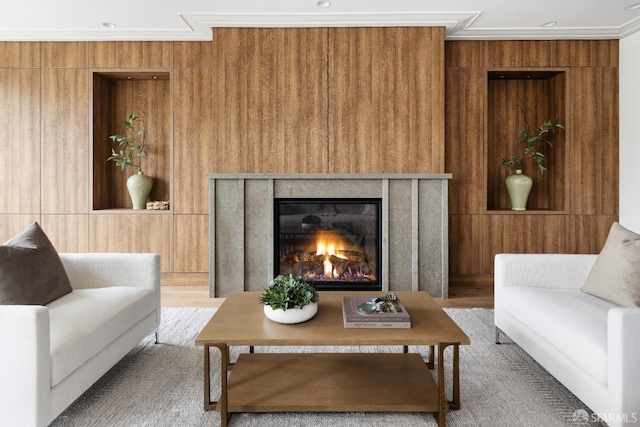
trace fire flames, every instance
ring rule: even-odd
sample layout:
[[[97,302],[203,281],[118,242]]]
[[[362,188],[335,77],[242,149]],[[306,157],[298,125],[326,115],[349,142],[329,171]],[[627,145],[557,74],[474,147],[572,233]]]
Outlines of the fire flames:
[[[323,267],[324,277],[333,278],[337,277],[336,271],[331,261],[332,256],[345,260],[349,259],[341,253],[349,249],[347,249],[348,242],[346,242],[336,233],[328,231],[319,231],[316,243],[316,255],[320,256],[324,256]]]
[[[343,235],[339,231],[327,230],[317,230],[313,238],[305,248],[296,248],[282,255],[280,259],[280,270],[281,274],[293,273],[313,281],[346,281],[350,282],[365,281],[375,281],[375,260],[369,260],[359,240],[355,240],[348,235]]]

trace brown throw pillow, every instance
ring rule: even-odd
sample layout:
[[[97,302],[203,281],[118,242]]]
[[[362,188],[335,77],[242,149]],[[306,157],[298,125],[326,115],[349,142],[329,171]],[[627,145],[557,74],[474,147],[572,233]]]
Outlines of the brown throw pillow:
[[[628,230],[616,222],[612,226],[605,244],[597,258],[581,290],[624,307],[640,307],[640,235]]]
[[[56,251],[52,244],[38,224],[34,222],[31,226],[7,242],[0,246],[0,305],[44,305],[72,291],[68,276]]]

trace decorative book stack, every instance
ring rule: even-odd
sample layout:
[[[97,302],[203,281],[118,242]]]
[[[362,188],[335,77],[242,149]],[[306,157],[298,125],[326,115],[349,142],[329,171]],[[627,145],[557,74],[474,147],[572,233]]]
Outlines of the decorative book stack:
[[[411,327],[410,316],[406,309],[399,299],[389,300],[383,300],[377,297],[368,297],[348,296],[343,298],[343,304],[342,302],[344,326],[346,328],[377,328],[400,329],[407,329]]]

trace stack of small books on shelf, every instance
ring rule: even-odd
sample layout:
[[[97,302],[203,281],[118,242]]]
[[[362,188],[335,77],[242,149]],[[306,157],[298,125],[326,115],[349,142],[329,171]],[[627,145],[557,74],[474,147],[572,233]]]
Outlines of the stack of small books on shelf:
[[[342,301],[344,328],[376,328],[399,329],[409,329],[411,326],[410,316],[406,309],[399,299],[396,298],[394,294],[386,294],[381,297],[361,296],[344,296]]]

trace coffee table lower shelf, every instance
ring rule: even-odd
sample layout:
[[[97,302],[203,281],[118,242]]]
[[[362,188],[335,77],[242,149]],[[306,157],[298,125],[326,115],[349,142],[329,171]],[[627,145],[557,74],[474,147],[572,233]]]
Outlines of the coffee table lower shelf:
[[[229,377],[227,394],[229,415],[235,412],[439,412],[438,387],[429,369],[419,354],[411,353],[374,354],[364,353],[295,353],[261,353],[240,355]]]

